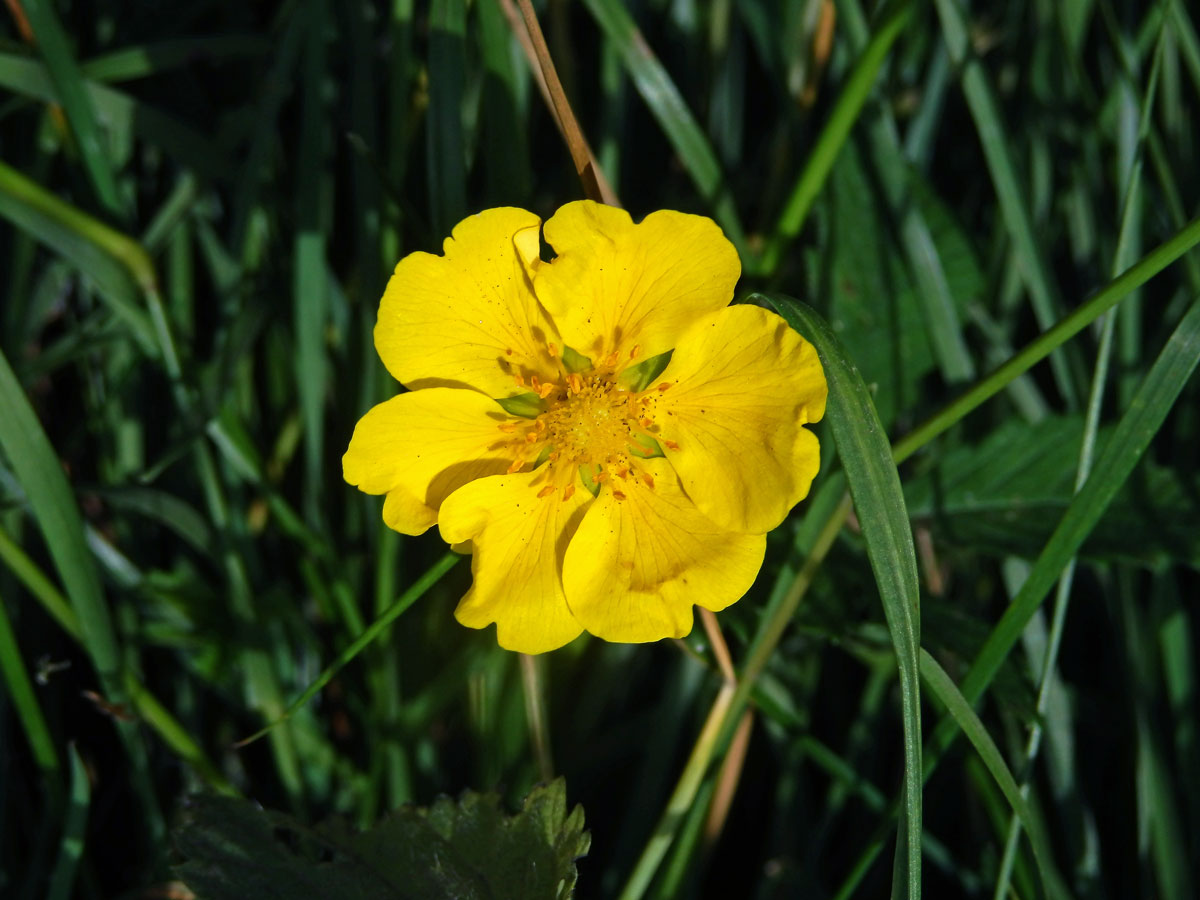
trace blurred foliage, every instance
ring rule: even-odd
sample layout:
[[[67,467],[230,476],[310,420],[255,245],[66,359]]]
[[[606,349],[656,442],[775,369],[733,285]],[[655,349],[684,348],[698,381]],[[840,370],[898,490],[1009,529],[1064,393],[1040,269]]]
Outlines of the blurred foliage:
[[[420,581],[445,551],[436,534],[406,539],[382,527],[379,502],[342,484],[339,460],[359,415],[397,390],[373,351],[371,328],[387,274],[405,252],[436,249],[463,214],[510,203],[547,216],[581,189],[515,32],[509,0],[194,2],[182,4],[12,0],[0,45],[0,633],[0,893],[23,898],[159,897],[195,831],[169,837],[191,793],[238,795],[287,813],[294,835],[334,815],[363,830],[397,808],[472,789],[497,791],[512,809],[541,777],[529,710],[540,709],[555,770],[586,814],[593,846],[579,866],[579,897],[617,896],[637,866],[722,683],[706,636],[638,648],[581,639],[531,668],[452,620],[468,567]],[[921,576],[922,644],[975,705],[1048,838],[1053,874],[1073,897],[1195,896],[1200,854],[1196,671],[1200,498],[1196,309],[1200,52],[1195,12],[1179,0],[1022,0],[1004,5],[837,0],[551,0],[536,6],[565,87],[604,172],[635,219],[662,207],[713,215],[743,254],[742,298],[759,289],[802,297],[824,317],[865,380],[885,434],[897,441],[977,384],[995,389],[899,465]],[[749,693],[754,716],[744,759],[725,734],[685,807],[638,897],[878,897],[888,889],[905,755],[897,668],[859,508],[808,582],[804,566],[847,486],[831,427],[818,426],[826,463],[809,499],[769,539],[767,563],[751,594],[719,617],[736,666],[745,665],[791,595],[804,597]],[[1038,896],[1044,884],[991,765],[935,727],[943,707],[925,699],[924,883],[930,896]],[[989,382],[991,372],[1141,259],[1148,265],[1041,365]],[[284,724],[240,750],[234,743],[277,719],[377,617],[421,596]],[[731,773],[741,772],[728,813],[707,819]]]

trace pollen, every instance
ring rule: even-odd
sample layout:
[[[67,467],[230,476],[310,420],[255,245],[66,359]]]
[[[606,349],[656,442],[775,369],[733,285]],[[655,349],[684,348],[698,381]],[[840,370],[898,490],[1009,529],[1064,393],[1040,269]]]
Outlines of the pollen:
[[[518,387],[525,387],[525,378],[519,373],[514,374],[514,381]]]
[[[520,470],[524,466],[525,460],[519,458],[514,460],[507,470],[508,475],[514,474]]]
[[[657,391],[664,392],[671,387],[671,383],[667,382],[661,382],[657,387]]]
[[[622,501],[626,499],[626,494],[619,490],[614,489],[612,492],[613,497],[618,501]]]
[[[547,485],[540,490],[537,495],[538,498],[544,498],[554,494],[556,488],[552,485]]]
[[[654,480],[652,475],[648,472],[641,473],[641,480],[650,488],[653,489],[654,487]]]
[[[568,484],[563,490],[562,499],[564,502],[568,500],[574,495],[576,488],[574,484]]]
[[[673,441],[669,440],[664,440],[663,443],[668,449],[675,451],[679,451],[679,444]]]

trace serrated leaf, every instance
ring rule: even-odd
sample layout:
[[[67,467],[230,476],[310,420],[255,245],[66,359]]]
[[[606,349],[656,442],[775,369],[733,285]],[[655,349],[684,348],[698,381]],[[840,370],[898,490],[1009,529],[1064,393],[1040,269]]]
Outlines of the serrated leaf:
[[[580,806],[567,815],[564,782],[560,779],[549,785],[536,787],[526,798],[521,813],[508,817],[501,807],[499,795],[466,792],[456,801],[442,796],[429,808],[403,807],[366,832],[355,832],[340,820],[312,829],[284,815],[263,810],[248,801],[219,797],[197,797],[189,804],[186,821],[176,835],[176,844],[186,861],[176,868],[178,876],[204,900],[231,900],[252,896],[284,896],[292,900],[374,897],[401,900],[563,900],[572,896],[577,876],[574,861],[586,853],[590,843]]]

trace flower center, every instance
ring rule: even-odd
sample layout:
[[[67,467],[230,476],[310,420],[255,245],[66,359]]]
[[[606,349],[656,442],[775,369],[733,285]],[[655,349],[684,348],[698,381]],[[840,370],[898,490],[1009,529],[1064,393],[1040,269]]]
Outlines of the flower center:
[[[561,490],[562,500],[570,498],[580,483],[595,493],[603,483],[611,481],[614,498],[624,500],[626,483],[633,479],[653,488],[653,478],[637,466],[638,461],[661,453],[655,445],[659,430],[653,419],[658,396],[671,385],[664,383],[643,392],[631,392],[618,383],[614,369],[607,359],[601,367],[585,373],[561,372],[557,383],[540,381],[535,375],[527,383],[517,375],[517,386],[531,390],[542,402],[544,410],[533,419],[508,420],[499,429],[512,437],[504,442],[515,452],[509,471],[514,474],[531,462],[535,468],[544,463],[545,484],[538,496],[547,497]],[[679,448],[673,441],[662,441],[671,449]]]
[[[636,397],[621,389],[610,379],[594,374],[587,376],[571,374],[564,388],[549,397],[549,408],[535,421],[535,427],[544,434],[544,439],[558,452],[557,463],[572,466],[600,463],[626,455],[629,443],[634,440],[633,429],[636,425]]]

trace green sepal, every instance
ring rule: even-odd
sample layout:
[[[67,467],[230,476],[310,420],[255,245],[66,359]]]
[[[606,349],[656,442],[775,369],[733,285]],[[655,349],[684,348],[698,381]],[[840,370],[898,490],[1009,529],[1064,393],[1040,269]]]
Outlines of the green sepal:
[[[665,453],[657,440],[649,435],[645,434],[641,434],[635,438],[629,446],[630,453],[642,459],[650,459],[654,458],[665,457]]]
[[[674,350],[669,350],[661,354],[646,359],[623,370],[617,377],[617,382],[626,389],[635,392],[640,392],[650,385],[665,370],[671,359]]]
[[[570,346],[565,346],[561,358],[562,363],[565,369],[571,373],[580,373],[592,369],[592,362],[590,358],[583,355]]]
[[[545,444],[542,448],[534,462],[533,469],[537,468],[546,462],[550,454],[554,448],[549,444]]]
[[[594,467],[594,464],[579,466],[579,474],[584,487],[594,496],[598,496],[600,483],[594,480],[594,476],[598,473],[601,467]]]
[[[503,398],[494,398],[496,402],[507,412],[512,415],[528,418],[535,418],[545,411],[543,400],[536,394],[529,391]]]

